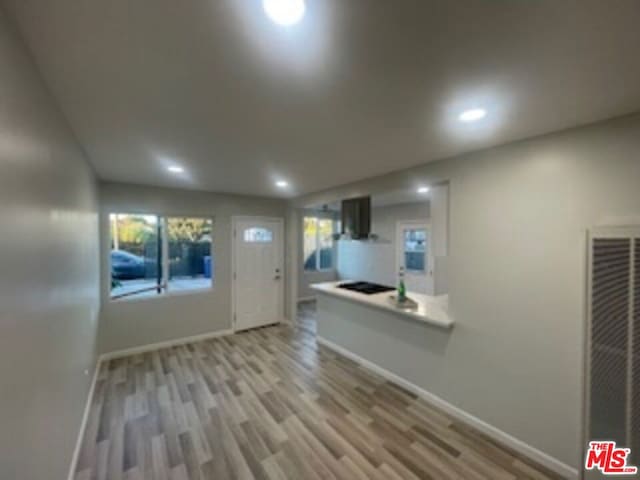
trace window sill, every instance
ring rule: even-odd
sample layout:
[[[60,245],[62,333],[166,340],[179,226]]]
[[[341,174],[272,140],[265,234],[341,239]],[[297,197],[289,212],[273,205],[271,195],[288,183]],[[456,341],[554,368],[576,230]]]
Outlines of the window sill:
[[[312,270],[304,270],[303,274],[304,273],[306,275],[310,275],[324,273],[329,273],[337,271],[333,268],[328,268],[330,269]]]
[[[165,298],[211,294],[215,289],[213,285],[209,288],[178,291],[171,291],[159,294],[144,296],[139,296],[133,295],[126,297],[114,299],[110,297],[108,302],[111,304],[117,304],[132,303],[156,301]]]

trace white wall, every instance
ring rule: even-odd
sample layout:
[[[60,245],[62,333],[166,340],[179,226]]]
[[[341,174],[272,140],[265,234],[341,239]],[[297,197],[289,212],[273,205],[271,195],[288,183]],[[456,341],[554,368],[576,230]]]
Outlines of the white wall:
[[[395,286],[398,282],[397,257],[397,222],[404,220],[421,220],[428,224],[430,215],[429,202],[425,202],[379,207],[372,208],[372,225],[371,232],[379,236],[376,241],[362,241],[340,240],[338,244],[338,259],[337,266],[339,279],[364,280],[391,286]]]
[[[100,183],[102,292],[103,306],[101,315],[100,352],[108,352],[231,328],[232,305],[231,298],[231,262],[232,216],[245,215],[277,217],[285,219],[287,215],[286,203],[281,200],[183,190],[149,187],[112,183]],[[208,291],[143,298],[132,298],[115,301],[110,301],[109,260],[109,213],[143,213],[206,216],[214,217],[213,239],[215,278],[214,288]]]
[[[98,226],[95,180],[81,149],[43,84],[25,48],[0,9],[0,168],[0,387],[0,478],[21,480],[66,479],[95,365],[99,306],[98,271]]]
[[[431,230],[432,235],[431,240],[433,269],[432,284],[432,293],[435,295],[441,295],[448,294],[448,258],[450,221],[449,202],[449,185],[447,183],[438,185],[432,187],[430,192]]]
[[[300,281],[299,283],[298,298],[301,301],[315,298],[315,292],[311,289],[310,284],[334,281],[338,279],[337,269],[333,269],[324,271],[311,272],[300,269],[299,277]]]
[[[420,386],[485,421],[576,468],[581,464],[581,418],[586,276],[586,229],[599,225],[640,224],[640,116],[636,115],[454,158],[297,199],[299,205],[324,203],[348,196],[410,187],[418,183],[450,182],[450,228],[448,268],[450,307],[456,326],[447,338],[430,340],[426,331],[422,355],[409,360],[399,348],[388,361],[390,370],[415,365],[413,380]],[[408,350],[417,355],[415,344]]]

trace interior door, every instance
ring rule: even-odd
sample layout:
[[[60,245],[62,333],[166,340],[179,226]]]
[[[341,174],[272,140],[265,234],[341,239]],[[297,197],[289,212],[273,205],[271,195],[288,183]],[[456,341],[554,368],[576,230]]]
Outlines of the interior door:
[[[284,315],[283,304],[283,221],[279,219],[241,218],[234,221],[234,299],[235,331],[244,330],[280,322]]]
[[[398,222],[396,243],[397,247],[397,270],[398,274],[403,273],[406,288],[408,292],[414,292],[433,295],[433,270],[431,252],[431,238],[429,226],[425,223],[420,221],[402,221]]]

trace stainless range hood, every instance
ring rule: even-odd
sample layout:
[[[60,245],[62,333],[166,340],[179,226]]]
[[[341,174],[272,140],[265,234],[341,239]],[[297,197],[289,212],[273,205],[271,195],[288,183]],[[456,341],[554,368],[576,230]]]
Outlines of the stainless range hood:
[[[341,219],[342,237],[354,240],[367,240],[375,236],[371,234],[371,197],[367,196],[343,200],[341,210]]]

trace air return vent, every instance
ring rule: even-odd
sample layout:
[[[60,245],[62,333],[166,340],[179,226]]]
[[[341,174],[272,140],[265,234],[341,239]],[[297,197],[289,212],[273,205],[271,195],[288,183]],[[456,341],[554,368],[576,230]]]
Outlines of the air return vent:
[[[588,335],[587,383],[586,440],[615,440],[619,445],[630,447],[635,454],[633,461],[637,462],[640,451],[640,229],[610,229],[602,232],[593,233],[590,240],[590,297]]]
[[[626,443],[628,355],[628,329],[629,315],[631,242],[627,239],[594,239],[593,244],[591,349],[591,437],[599,439],[612,439],[622,444]]]
[[[640,465],[640,239],[636,238],[634,252],[634,278],[633,293],[634,297],[633,320],[632,333],[633,337],[632,348],[632,402],[631,409],[632,423],[631,427],[632,443],[631,447],[634,456],[633,461],[635,465]]]

